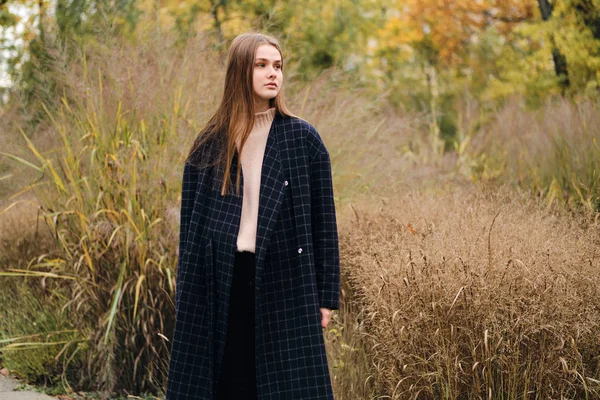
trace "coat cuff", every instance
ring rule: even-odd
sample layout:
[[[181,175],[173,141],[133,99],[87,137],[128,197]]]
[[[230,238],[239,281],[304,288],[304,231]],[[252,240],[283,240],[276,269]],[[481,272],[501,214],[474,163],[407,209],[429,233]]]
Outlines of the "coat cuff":
[[[319,292],[319,308],[327,308],[333,310],[339,310],[340,306],[339,293],[339,283],[337,284],[335,283],[336,277],[332,275],[329,279],[325,279],[322,283]]]

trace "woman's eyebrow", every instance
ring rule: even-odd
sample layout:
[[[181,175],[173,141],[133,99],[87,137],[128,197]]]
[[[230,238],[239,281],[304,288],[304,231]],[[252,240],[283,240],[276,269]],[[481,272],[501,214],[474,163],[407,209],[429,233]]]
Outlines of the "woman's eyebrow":
[[[269,61],[269,59],[263,58],[258,58],[254,61]],[[281,60],[279,59],[275,60],[272,62],[281,62]]]

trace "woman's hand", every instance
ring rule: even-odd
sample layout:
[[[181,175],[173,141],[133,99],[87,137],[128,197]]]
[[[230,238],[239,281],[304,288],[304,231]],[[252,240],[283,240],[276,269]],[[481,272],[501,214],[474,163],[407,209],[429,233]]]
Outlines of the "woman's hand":
[[[322,328],[326,328],[331,318],[331,316],[332,310],[327,308],[320,308],[320,313],[321,311],[322,318],[321,322]]]

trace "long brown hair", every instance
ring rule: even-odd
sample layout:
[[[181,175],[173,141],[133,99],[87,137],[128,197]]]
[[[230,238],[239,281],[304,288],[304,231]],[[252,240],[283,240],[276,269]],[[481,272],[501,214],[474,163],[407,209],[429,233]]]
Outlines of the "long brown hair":
[[[219,171],[224,169],[220,195],[225,196],[231,183],[230,175],[234,154],[236,150],[236,141],[240,141],[236,174],[236,194],[239,194],[241,167],[241,152],[255,122],[255,101],[253,93],[253,74],[255,55],[259,46],[263,44],[273,45],[279,51],[282,60],[281,67],[282,72],[284,68],[282,51],[277,39],[265,34],[253,32],[239,35],[234,38],[229,49],[222,101],[214,115],[200,131],[188,156],[188,162],[200,167],[204,167],[208,165],[220,165]],[[275,114],[296,117],[288,111],[285,104],[282,86],[276,97],[270,100],[270,108],[275,108]],[[207,141],[211,141],[210,152],[203,151],[202,147]]]

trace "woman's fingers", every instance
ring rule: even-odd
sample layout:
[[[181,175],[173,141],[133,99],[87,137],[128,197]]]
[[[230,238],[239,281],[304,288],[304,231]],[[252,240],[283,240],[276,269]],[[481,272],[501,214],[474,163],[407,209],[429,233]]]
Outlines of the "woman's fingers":
[[[330,320],[332,311],[330,309],[326,308],[320,308],[321,313],[322,317],[321,321],[322,327],[322,328],[326,328]]]

